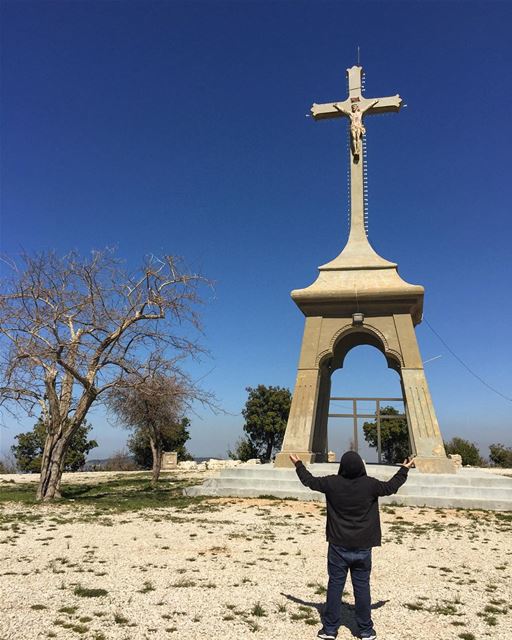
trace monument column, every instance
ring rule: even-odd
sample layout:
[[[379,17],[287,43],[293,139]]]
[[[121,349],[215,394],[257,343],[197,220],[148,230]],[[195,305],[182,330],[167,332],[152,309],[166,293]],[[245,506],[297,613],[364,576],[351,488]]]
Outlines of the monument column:
[[[331,387],[331,370],[326,366],[320,367],[320,376],[318,397],[317,404],[317,411],[313,436],[312,450],[315,455],[315,462],[326,462],[328,449],[328,418],[330,401]]]
[[[451,459],[446,458],[443,441],[425,374],[410,314],[395,314],[393,318],[403,360],[403,365],[400,371],[404,400],[408,424],[411,449],[416,456],[416,467],[422,472],[453,473],[453,464]]]
[[[321,386],[321,371],[316,362],[316,358],[322,322],[322,317],[308,317],[306,320],[296,381],[285,435],[281,454],[277,454],[275,462],[277,466],[289,466],[290,462],[288,458],[289,454],[284,452],[297,452],[303,461],[308,463],[316,461],[313,446],[319,394]]]

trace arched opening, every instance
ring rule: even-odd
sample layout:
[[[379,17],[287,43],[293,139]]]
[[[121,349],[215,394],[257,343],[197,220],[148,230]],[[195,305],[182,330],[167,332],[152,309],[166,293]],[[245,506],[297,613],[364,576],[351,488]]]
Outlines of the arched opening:
[[[327,451],[335,451],[337,461],[343,452],[352,449],[357,450],[367,462],[374,463],[378,462],[378,453],[376,448],[370,446],[364,437],[363,423],[376,421],[369,415],[375,413],[377,405],[376,400],[352,400],[352,398],[389,398],[394,400],[380,401],[380,409],[391,405],[401,414],[405,412],[403,398],[399,361],[393,354],[387,353],[385,345],[377,334],[367,331],[352,331],[338,339],[331,355],[323,360],[321,364],[324,372],[324,407],[323,418],[327,439]],[[367,414],[366,417],[353,418],[346,414]],[[330,398],[343,398],[343,400],[330,400]]]

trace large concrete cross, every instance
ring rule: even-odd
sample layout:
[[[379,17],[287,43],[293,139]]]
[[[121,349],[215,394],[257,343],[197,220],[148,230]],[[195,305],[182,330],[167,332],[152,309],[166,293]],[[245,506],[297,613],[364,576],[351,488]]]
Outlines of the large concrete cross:
[[[366,239],[366,234],[364,220],[364,192],[363,169],[363,148],[362,139],[366,132],[363,123],[363,116],[391,112],[398,112],[402,104],[402,100],[398,94],[394,96],[379,98],[365,98],[362,94],[362,66],[353,66],[347,70],[349,89],[349,96],[345,101],[320,104],[314,103],[311,108],[311,114],[315,120],[319,120],[340,117],[348,117],[350,121],[351,151],[350,189],[351,201],[351,219],[349,241],[354,241]]]

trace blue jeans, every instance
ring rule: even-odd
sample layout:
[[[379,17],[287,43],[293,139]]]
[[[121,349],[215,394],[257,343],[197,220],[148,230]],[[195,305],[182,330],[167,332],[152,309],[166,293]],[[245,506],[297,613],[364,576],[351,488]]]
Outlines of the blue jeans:
[[[329,543],[328,554],[328,572],[329,578],[327,592],[327,599],[323,617],[323,625],[325,632],[335,635],[341,622],[341,599],[349,568],[355,599],[355,616],[362,638],[375,634],[371,617],[370,575],[371,571],[371,549],[349,549]]]

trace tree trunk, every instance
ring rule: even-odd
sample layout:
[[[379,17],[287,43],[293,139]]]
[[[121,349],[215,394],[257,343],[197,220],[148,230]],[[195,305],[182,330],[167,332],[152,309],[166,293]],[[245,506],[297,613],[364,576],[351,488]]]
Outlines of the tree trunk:
[[[162,460],[163,454],[161,442],[157,439],[150,435],[149,439],[152,452],[153,461],[152,470],[152,474],[151,483],[153,487],[156,487],[158,482],[161,469]]]
[[[39,501],[50,501],[61,497],[60,488],[64,464],[64,458],[66,451],[68,439],[67,435],[60,428],[55,434],[49,435],[47,437],[42,458],[40,478],[36,496]]]
[[[274,438],[273,434],[272,434],[267,442],[267,449],[265,459],[269,461],[271,460],[271,456],[274,443]]]

